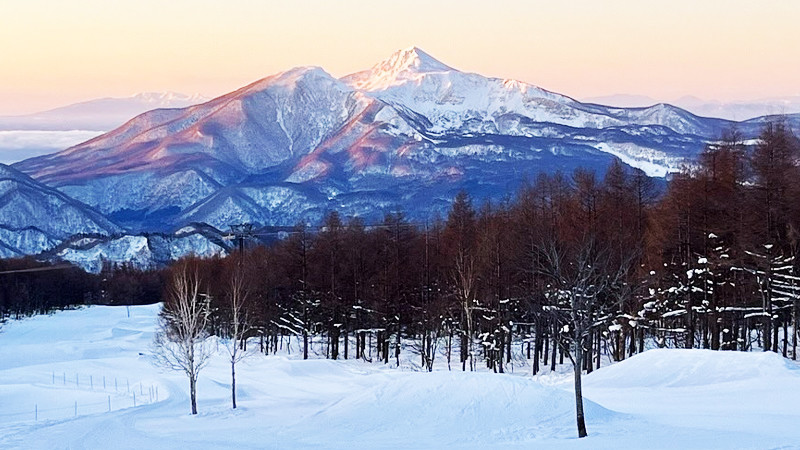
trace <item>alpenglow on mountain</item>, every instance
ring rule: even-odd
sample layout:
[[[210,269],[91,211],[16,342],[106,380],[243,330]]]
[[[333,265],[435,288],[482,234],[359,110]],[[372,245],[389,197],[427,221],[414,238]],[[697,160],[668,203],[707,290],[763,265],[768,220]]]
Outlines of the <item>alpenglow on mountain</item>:
[[[519,81],[481,76],[456,70],[415,47],[397,52],[370,69],[337,79],[318,67],[301,67],[271,76],[194,107],[150,110],[108,133],[58,153],[24,160],[13,167],[91,207],[132,233],[175,230],[192,223],[205,223],[224,230],[232,223],[251,222],[262,225],[287,226],[302,220],[318,222],[327,211],[336,209],[343,215],[379,219],[387,212],[401,211],[420,220],[446,210],[457,190],[465,189],[477,198],[502,198],[539,173],[584,167],[602,170],[615,157],[654,176],[663,176],[694,155],[734,122],[697,116],[665,103],[645,108],[617,108],[585,103]],[[743,122],[739,128],[746,133],[755,128]]]

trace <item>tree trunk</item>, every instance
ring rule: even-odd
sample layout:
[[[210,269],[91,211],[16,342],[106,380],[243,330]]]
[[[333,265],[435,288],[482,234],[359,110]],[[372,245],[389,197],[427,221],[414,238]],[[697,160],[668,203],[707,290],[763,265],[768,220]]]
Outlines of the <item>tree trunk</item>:
[[[510,326],[508,334],[507,332],[506,351],[506,363],[511,363],[512,355],[513,333],[513,327],[511,327]]]
[[[600,333],[594,333],[590,330],[588,333],[587,342],[585,366],[587,373],[591,373],[593,370],[593,363],[592,358],[593,354],[594,346],[595,335]]]
[[[232,408],[235,409],[237,408],[236,401],[236,392],[235,369],[235,363],[232,359],[231,364],[231,373],[232,379],[231,388]]]
[[[788,322],[784,321],[783,325],[783,348],[782,355],[785,359],[787,357],[788,345]]]
[[[541,334],[538,322],[535,330],[536,334],[534,338],[534,347],[533,370],[533,376],[537,374],[539,370],[539,360],[541,352]],[[530,351],[530,341],[528,344],[528,350]],[[530,352],[528,354],[528,359],[530,359]]]
[[[638,328],[638,339],[639,341],[638,350],[640,353],[644,351],[644,338],[645,332],[644,328],[640,328],[639,330]]]
[[[306,360],[308,359],[309,341],[308,337],[309,338],[307,329],[303,328],[303,359]]]
[[[504,373],[503,363],[504,358],[505,344],[505,336],[502,332],[499,340],[500,342],[500,347],[498,350],[498,355],[497,353],[498,359],[498,372],[500,373]]]
[[[580,339],[577,339],[576,345],[574,371],[574,385],[576,405],[576,417],[578,432],[578,437],[581,438],[588,436],[586,429],[582,395],[582,385],[581,376],[582,372],[581,368],[583,363],[583,356],[582,343]]]
[[[194,373],[190,373],[190,390],[191,410],[191,414],[196,415],[197,413],[196,390],[196,377]]]
[[[448,333],[446,357],[447,359],[448,371],[452,370],[451,369],[451,360],[452,346],[453,334],[452,330]]]
[[[776,323],[771,319],[770,319],[772,323],[771,322],[772,332],[772,351],[776,353],[778,352],[778,343],[779,339],[778,337],[779,327],[777,323]]]
[[[345,328],[344,333],[344,359],[346,360],[348,359],[349,343],[349,334],[347,328]]]
[[[798,322],[797,318],[798,314],[798,307],[797,300],[793,300],[792,317],[793,330],[792,343],[792,359],[795,360],[797,359],[796,351],[797,353],[797,340],[798,328],[797,330]]]
[[[600,331],[595,334],[597,335],[596,348],[596,365],[595,369],[599,369],[601,364],[601,341],[602,337]]]
[[[547,336],[543,336],[544,346],[543,350],[541,354],[542,360],[543,365],[547,365],[549,354],[549,346],[550,340],[545,337]]]
[[[466,371],[466,361],[468,352],[468,348],[466,335],[466,331],[462,331],[460,338],[460,357],[462,365],[462,371]]]

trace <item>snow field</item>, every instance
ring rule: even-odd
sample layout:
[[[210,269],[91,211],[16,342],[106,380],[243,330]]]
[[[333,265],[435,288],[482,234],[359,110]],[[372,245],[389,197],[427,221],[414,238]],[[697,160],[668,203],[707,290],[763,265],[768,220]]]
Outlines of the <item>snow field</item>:
[[[0,448],[187,448],[200,449],[233,448],[426,448],[800,448],[799,428],[800,368],[775,354],[672,350],[652,350],[585,376],[584,389],[589,438],[576,439],[572,385],[564,370],[531,378],[528,371],[516,368],[513,374],[447,372],[445,359],[438,359],[433,373],[407,370],[419,356],[405,350],[401,368],[360,361],[303,360],[295,344],[290,355],[264,356],[257,353],[237,365],[238,410],[230,410],[230,367],[222,347],[199,376],[197,417],[189,414],[188,383],[183,373],[169,372],[153,366],[149,357],[159,306],[130,307],[130,318],[125,307],[93,307],[7,323],[0,333]],[[64,416],[34,416],[33,404],[66,409]],[[147,401],[133,406],[126,386],[119,386],[122,377],[130,381],[130,389]],[[149,403],[151,390],[158,388],[158,398]],[[117,392],[109,383],[110,377],[118,378]],[[106,390],[97,380],[106,375]],[[76,401],[79,407],[77,418],[72,410]],[[14,417],[3,416],[20,411],[25,414]],[[112,412],[108,412],[108,397],[112,400]]]

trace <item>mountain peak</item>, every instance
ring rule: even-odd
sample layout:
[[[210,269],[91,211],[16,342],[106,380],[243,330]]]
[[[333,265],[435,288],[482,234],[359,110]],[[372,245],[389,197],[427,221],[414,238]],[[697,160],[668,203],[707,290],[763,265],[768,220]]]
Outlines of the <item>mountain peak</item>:
[[[408,48],[396,51],[386,59],[373,67],[373,72],[376,68],[385,73],[399,73],[403,71],[426,72],[435,72],[450,71],[454,69],[437,60],[429,54],[417,47],[413,46]]]
[[[374,65],[371,69],[346,76],[342,80],[358,89],[367,90],[381,89],[423,74],[429,73],[457,71],[451,67],[441,62],[418,47],[413,46],[393,52],[389,57]]]

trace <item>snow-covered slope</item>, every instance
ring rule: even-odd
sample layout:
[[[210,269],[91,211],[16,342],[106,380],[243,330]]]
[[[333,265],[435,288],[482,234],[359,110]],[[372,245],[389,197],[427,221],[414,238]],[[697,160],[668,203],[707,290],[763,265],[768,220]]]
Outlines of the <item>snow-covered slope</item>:
[[[89,205],[135,231],[171,230],[193,221],[205,222],[222,229],[235,222],[249,221],[267,225],[291,225],[300,220],[317,221],[327,210],[336,209],[344,214],[380,218],[387,211],[403,210],[414,218],[425,218],[444,210],[457,191],[465,187],[477,198],[499,198],[516,189],[522,180],[540,173],[586,167],[601,170],[615,157],[654,176],[663,176],[700,151],[729,122],[698,117],[663,103],[647,108],[614,108],[588,104],[518,81],[486,77],[454,69],[415,47],[397,52],[371,69],[338,79],[315,67],[296,68],[261,80],[222,97],[184,109],[160,109],[140,115],[120,128],[60,153],[26,160],[15,167]]]
[[[189,415],[188,382],[182,373],[163,370],[150,364],[159,305],[129,307],[93,307],[8,322],[0,334],[0,447],[7,449],[193,448],[348,449],[356,448],[395,449],[573,448],[724,449],[796,448],[800,438],[800,413],[795,406],[800,399],[800,376],[796,365],[773,354],[671,350],[650,351],[588,375],[585,380],[587,439],[576,439],[573,398],[569,380],[553,374],[532,379],[523,354],[515,354],[513,374],[449,371],[440,359],[433,373],[410,371],[408,362],[420,359],[406,347],[401,354],[403,369],[359,360],[302,360],[295,339],[276,356],[264,356],[253,341],[251,356],[237,365],[238,410],[230,410],[230,366],[222,345],[201,372],[198,385],[198,416]]]
[[[566,96],[548,91],[533,85],[510,79],[488,78],[478,74],[461,72],[441,63],[420,49],[413,47],[398,52],[369,70],[347,76],[342,80],[356,89],[364,91],[389,103],[420,114],[430,121],[429,131],[438,134],[486,131],[492,129],[504,134],[521,135],[521,130],[496,124],[503,115],[518,115],[535,122],[546,122],[578,128],[603,128],[634,125],[655,125],[667,127],[681,134],[709,135],[725,122],[697,118],[686,111],[669,105],[661,104],[643,108],[614,108],[581,103]]]
[[[36,181],[8,166],[0,164],[0,255],[5,257],[39,253],[51,248],[64,239],[77,234],[100,234],[107,235],[121,231],[120,227],[111,222],[92,208],[73,199],[56,190]]]
[[[734,432],[743,437],[743,441],[711,441],[704,445],[696,443],[697,448],[796,448],[800,440],[796,425],[798,412],[795,406],[800,399],[800,365],[771,352],[748,353],[729,351],[670,349],[659,349],[645,352],[620,363],[604,368],[585,377],[584,392],[588,397],[613,410],[638,415],[647,419],[656,427],[684,426],[717,432],[720,438]]]
[[[104,264],[129,264],[140,269],[145,269],[161,267],[173,261],[189,255],[208,257],[227,254],[228,248],[223,241],[221,233],[209,227],[190,225],[174,233],[150,233],[138,235],[118,235],[110,237],[98,236],[75,237],[62,242],[44,255],[52,259],[71,262],[89,272],[98,273],[103,269]]]

